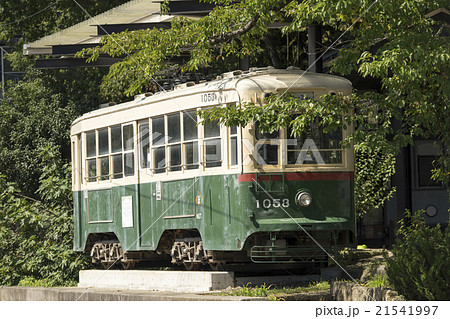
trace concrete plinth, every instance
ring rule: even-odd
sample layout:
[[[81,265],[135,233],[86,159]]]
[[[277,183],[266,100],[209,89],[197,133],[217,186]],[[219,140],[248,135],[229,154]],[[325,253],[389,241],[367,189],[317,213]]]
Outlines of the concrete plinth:
[[[176,292],[203,292],[226,289],[228,287],[234,287],[234,274],[231,272],[200,272],[178,271],[158,271],[136,270],[82,270],[79,274],[79,282],[78,287],[104,288],[121,289],[144,290],[150,290]]]

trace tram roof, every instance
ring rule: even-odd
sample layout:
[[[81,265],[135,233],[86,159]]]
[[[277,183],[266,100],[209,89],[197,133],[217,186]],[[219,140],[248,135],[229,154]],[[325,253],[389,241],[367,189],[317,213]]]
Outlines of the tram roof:
[[[210,105],[214,105],[233,102],[258,102],[251,99],[257,93],[272,93],[283,92],[288,89],[294,91],[304,92],[322,90],[328,89],[345,94],[351,94],[352,86],[350,81],[342,77],[326,74],[306,72],[298,68],[292,67],[285,69],[276,69],[272,67],[266,67],[264,68],[252,68],[248,71],[242,71],[238,70],[225,73],[220,76],[215,80],[196,84],[193,82],[189,82],[178,85],[172,90],[168,91],[161,91],[154,94],[148,93],[139,94],[135,96],[134,100],[118,104],[105,104],[100,106],[101,108],[85,114],[74,121],[73,125],[84,120],[95,118],[114,113],[160,102],[173,100],[177,105],[178,111],[195,107],[191,104],[184,107],[174,101],[178,98],[198,94],[216,92],[237,92],[238,100],[230,101],[219,101]]]

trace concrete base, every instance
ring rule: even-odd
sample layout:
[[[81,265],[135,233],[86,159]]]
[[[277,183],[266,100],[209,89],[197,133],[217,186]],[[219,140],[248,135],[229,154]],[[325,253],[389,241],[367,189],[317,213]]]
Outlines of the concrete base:
[[[151,290],[175,292],[204,292],[225,289],[229,287],[234,287],[234,276],[233,272],[200,272],[178,271],[158,271],[136,270],[82,270],[79,274],[79,282],[78,287],[91,288],[125,289],[138,290]]]
[[[267,298],[259,297],[231,296],[217,296],[210,294],[178,293],[174,292],[146,291],[140,290],[124,290],[112,289],[90,288],[64,287],[0,287],[0,301],[261,301],[268,300]]]

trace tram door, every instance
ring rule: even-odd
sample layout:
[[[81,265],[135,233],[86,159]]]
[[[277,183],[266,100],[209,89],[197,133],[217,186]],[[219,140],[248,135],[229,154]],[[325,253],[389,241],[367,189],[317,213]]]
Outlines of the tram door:
[[[150,146],[149,122],[147,120],[138,123],[138,160],[139,200],[139,235],[141,248],[149,247],[150,248],[156,245],[152,229],[155,225],[155,222],[159,216],[156,215],[159,210],[154,208],[160,203],[156,200],[156,184],[150,182],[149,178],[152,174],[150,163],[151,157],[149,144]]]

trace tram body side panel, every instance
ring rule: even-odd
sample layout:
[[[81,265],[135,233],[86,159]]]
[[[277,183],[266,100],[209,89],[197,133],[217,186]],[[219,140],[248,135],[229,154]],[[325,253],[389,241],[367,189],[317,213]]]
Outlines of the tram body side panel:
[[[80,192],[75,192],[74,201],[75,221],[75,236],[79,236],[75,239],[76,251],[85,250],[89,234],[114,233],[125,248],[129,249],[137,246],[137,230],[139,226],[138,214],[139,208],[138,185],[136,184],[93,190],[84,190]]]
[[[126,250],[155,250],[164,231],[169,230],[198,229],[207,249],[211,245],[216,249],[239,250],[238,241],[243,242],[241,221],[236,196],[237,189],[234,184],[235,177],[226,175],[198,177],[182,180],[149,183],[137,185],[118,186],[106,189],[75,192],[74,197],[74,221],[75,231],[74,250],[81,251],[85,249],[89,234],[114,233]]]
[[[238,240],[242,242],[242,221],[240,215],[241,210],[236,199],[238,190],[234,182],[236,178],[232,175],[217,175],[213,176],[201,176],[189,179],[160,182],[162,186],[157,186],[158,182],[141,185],[141,205],[140,218],[141,236],[140,241],[142,249],[155,250],[164,230],[198,230],[203,241],[205,249],[228,250],[238,250],[242,247],[237,245]],[[161,191],[161,198],[157,199],[159,187]]]
[[[90,233],[114,233],[126,250],[155,250],[164,230],[187,229],[198,229],[206,250],[240,251],[247,239],[252,233],[261,232],[302,231],[300,225],[311,231],[319,231],[348,230],[354,234],[353,173],[337,173],[322,176],[329,179],[315,179],[322,175],[311,176],[298,180],[286,173],[284,182],[273,177],[269,184],[267,178],[260,178],[258,185],[253,181],[255,174],[202,176],[190,179],[122,186],[101,190],[89,191],[75,192],[75,250],[83,250]],[[313,201],[310,207],[300,208],[295,203],[295,195],[302,189],[308,189],[313,194]],[[260,188],[272,190],[269,195]],[[161,199],[157,198],[159,188],[161,192]]]

